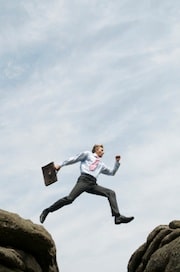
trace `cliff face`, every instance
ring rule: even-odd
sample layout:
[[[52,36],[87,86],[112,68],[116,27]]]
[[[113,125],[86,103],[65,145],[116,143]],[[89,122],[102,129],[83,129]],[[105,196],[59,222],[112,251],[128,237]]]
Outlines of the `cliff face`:
[[[146,242],[138,249],[134,253],[130,259],[128,266],[128,272],[180,272],[180,221],[173,221],[168,225],[161,225],[154,229],[149,235]]]
[[[32,223],[30,220],[26,220],[20,217],[19,215],[2,210],[0,210],[0,272],[40,272],[57,272],[59,271],[56,260],[56,250],[54,242],[50,234],[45,230],[43,226]]]

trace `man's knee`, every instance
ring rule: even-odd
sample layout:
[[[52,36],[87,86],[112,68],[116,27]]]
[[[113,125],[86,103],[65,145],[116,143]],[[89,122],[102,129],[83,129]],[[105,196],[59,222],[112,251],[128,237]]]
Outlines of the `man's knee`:
[[[63,199],[65,200],[67,204],[70,204],[75,200],[71,197],[73,196],[67,196]]]
[[[114,191],[113,190],[109,190],[108,192],[108,196],[114,198],[116,197],[116,195]]]

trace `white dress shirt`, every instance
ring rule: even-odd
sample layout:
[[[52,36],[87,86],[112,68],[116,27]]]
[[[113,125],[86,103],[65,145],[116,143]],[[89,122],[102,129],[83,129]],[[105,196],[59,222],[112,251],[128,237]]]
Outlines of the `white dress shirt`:
[[[80,162],[80,171],[81,173],[85,173],[95,177],[96,178],[98,177],[100,173],[113,176],[117,171],[120,165],[121,164],[117,161],[115,161],[114,167],[111,169],[106,166],[97,155],[96,153],[93,153],[89,151],[85,151],[73,157],[71,157],[60,164],[61,167],[73,164],[79,162]],[[90,165],[94,163],[97,159],[99,160],[97,165],[95,169],[94,170],[90,170]]]

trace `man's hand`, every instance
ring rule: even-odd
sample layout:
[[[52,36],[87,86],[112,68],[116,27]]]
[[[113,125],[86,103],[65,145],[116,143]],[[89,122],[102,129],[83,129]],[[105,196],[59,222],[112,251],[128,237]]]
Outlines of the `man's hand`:
[[[61,167],[60,165],[55,165],[54,163],[54,167],[56,171],[59,171]]]
[[[120,155],[116,155],[115,159],[116,159],[117,162],[119,162],[121,158],[121,156]]]

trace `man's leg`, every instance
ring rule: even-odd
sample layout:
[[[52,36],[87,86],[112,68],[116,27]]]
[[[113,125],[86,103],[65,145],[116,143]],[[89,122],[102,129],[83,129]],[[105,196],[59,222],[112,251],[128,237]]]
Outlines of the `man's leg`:
[[[98,195],[103,196],[107,198],[108,198],[109,203],[110,205],[112,216],[115,216],[120,214],[116,198],[116,195],[114,191],[110,189],[103,187],[97,184],[95,185],[87,191],[89,193]]]
[[[115,216],[115,224],[126,223],[127,223],[133,220],[135,218],[133,217],[126,217],[120,214],[116,198],[116,195],[114,191],[110,189],[103,187],[97,184],[96,184],[89,190],[86,192],[102,196],[107,197],[110,205],[112,216]]]
[[[43,211],[40,216],[40,222],[42,223],[44,222],[46,218],[49,213],[49,212],[53,212],[61,208],[66,205],[71,204],[79,195],[85,191],[86,191],[88,185],[84,182],[83,181],[83,180],[79,178],[78,181],[68,196],[64,197],[57,201],[52,205],[44,210]]]

